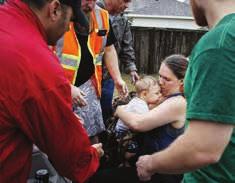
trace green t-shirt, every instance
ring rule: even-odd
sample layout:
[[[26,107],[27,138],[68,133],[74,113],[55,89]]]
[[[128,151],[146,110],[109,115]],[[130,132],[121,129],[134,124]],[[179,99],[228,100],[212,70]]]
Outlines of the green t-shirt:
[[[190,57],[190,61],[185,79],[185,93],[187,101],[187,112],[186,117],[189,122],[191,119],[212,121],[216,123],[232,124],[235,125],[235,14],[231,14],[224,17],[213,29],[203,36],[193,50]],[[183,183],[230,183],[235,182],[235,129],[229,142],[219,162],[186,174],[185,173]],[[201,135],[199,131],[197,135]]]

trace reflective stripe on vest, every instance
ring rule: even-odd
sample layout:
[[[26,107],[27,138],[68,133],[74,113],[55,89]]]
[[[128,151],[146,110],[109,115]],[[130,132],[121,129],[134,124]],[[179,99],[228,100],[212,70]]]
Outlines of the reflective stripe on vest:
[[[65,73],[65,75],[69,81],[73,84],[75,84],[77,73],[81,58],[81,56],[80,51],[81,53],[80,44],[78,47],[76,44],[77,48],[73,49],[71,48],[74,48],[74,45],[71,45],[69,48],[65,48],[64,46],[64,42],[67,37],[69,37],[69,39],[73,38],[76,40],[68,40],[71,44],[73,43],[73,44],[77,42],[77,39],[75,35],[72,34],[75,34],[73,23],[71,23],[70,26],[70,31],[57,42],[56,51],[57,55],[59,58],[61,64],[64,69]]]
[[[92,75],[93,80],[93,84],[94,84],[97,91],[98,96],[100,96],[101,92],[102,69],[102,60],[107,40],[107,35],[109,31],[109,19],[108,12],[96,6],[94,10],[91,13],[91,18],[94,24],[94,31],[89,34],[87,44],[89,51],[93,58],[93,63],[95,67],[95,72],[93,76]],[[81,58],[81,48],[77,39],[73,24],[72,22],[70,25],[70,31],[66,32],[63,38],[60,39],[57,44],[56,51],[60,59],[61,64],[65,70],[65,74],[72,84],[75,84],[78,69],[80,64]],[[99,30],[107,30],[105,36],[99,36],[98,34]]]
[[[100,9],[98,6],[99,5],[96,5],[95,12],[96,18],[98,23],[98,27],[99,29],[97,30],[96,28],[95,32],[98,33],[98,31],[103,29],[104,29],[105,25],[103,25],[102,17]],[[107,36],[103,36],[102,47],[100,48],[104,48],[100,51],[100,53],[104,52],[104,49],[106,45],[107,40]]]

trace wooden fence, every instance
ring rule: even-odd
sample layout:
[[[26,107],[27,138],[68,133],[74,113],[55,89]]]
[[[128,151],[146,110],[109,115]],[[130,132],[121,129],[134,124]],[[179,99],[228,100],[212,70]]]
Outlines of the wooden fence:
[[[206,31],[198,30],[194,31],[190,30],[180,30],[168,29],[146,28],[138,28],[134,27],[132,30],[134,41],[134,47],[136,54],[136,64],[139,73],[154,74],[158,72],[161,61],[167,56],[178,53],[183,55],[188,56],[195,44]]]

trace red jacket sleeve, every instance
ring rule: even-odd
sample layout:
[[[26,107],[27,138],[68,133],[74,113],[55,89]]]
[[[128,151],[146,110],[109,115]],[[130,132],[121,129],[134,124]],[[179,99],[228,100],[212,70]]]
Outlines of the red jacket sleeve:
[[[84,129],[80,123],[77,117],[73,114],[70,103],[64,100],[66,93],[70,92],[70,88],[69,85],[62,85],[48,91],[44,91],[42,95],[32,97],[25,100],[22,104],[22,116],[24,116],[21,127],[24,131],[42,151],[46,153],[59,173],[77,182],[83,182],[95,172],[99,164],[99,159],[96,150],[91,146],[87,135]],[[70,95],[66,98],[69,100]]]
[[[6,74],[5,86],[8,90],[9,95],[8,104],[11,115],[15,117],[15,125],[30,142],[30,143],[34,143],[44,152],[48,155],[48,157],[59,174],[67,177],[75,182],[82,183],[96,171],[99,165],[99,158],[97,152],[91,145],[86,132],[79,120],[72,111],[71,93],[70,84],[68,83],[63,75],[63,71],[58,63],[53,62],[46,62],[46,67],[42,67],[43,62],[38,61],[30,71],[29,64],[25,64],[25,60],[22,65],[20,58],[17,58],[14,67],[7,67],[5,70],[11,69],[15,75]],[[14,76],[21,76],[13,85],[10,81],[14,81]]]

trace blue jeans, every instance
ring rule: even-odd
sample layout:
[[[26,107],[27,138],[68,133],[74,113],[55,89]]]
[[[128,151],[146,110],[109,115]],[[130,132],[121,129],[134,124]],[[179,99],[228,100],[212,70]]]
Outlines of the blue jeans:
[[[114,90],[114,81],[112,79],[108,79],[106,80],[102,80],[102,90],[100,102],[101,102],[102,113],[104,122],[106,124],[107,119],[112,116],[112,102]]]

